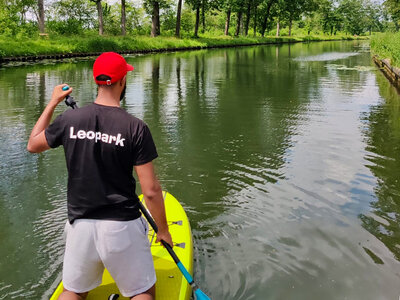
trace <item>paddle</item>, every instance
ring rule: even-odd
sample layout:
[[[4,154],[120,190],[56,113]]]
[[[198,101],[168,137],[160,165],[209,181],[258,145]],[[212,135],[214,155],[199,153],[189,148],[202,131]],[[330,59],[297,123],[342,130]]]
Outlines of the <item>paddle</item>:
[[[192,277],[181,262],[174,251],[170,245],[163,240],[160,241],[167,250],[171,256],[181,272],[185,278],[191,286],[193,290],[197,300],[210,300],[210,298],[197,286]],[[141,202],[139,200],[139,207],[148,222],[156,233],[158,232],[158,228],[155,222],[152,218],[147,210]]]

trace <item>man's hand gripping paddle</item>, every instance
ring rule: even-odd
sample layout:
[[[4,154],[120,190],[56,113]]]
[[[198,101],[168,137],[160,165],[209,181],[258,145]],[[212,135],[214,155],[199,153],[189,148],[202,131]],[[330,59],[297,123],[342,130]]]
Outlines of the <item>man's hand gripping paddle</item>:
[[[200,289],[195,283],[192,277],[181,262],[174,251],[170,245],[163,240],[160,241],[167,250],[171,256],[181,272],[185,278],[191,286],[193,290],[197,300],[210,300],[210,298],[202,291]],[[152,218],[147,210],[141,202],[139,200],[139,207],[146,219],[156,233],[158,232],[158,228],[155,222]]]
[[[77,108],[76,102],[75,101],[73,97],[69,95],[67,95],[65,99],[65,104],[68,106],[72,107],[73,109]],[[63,91],[65,91],[69,90],[69,86],[67,85],[62,88]]]

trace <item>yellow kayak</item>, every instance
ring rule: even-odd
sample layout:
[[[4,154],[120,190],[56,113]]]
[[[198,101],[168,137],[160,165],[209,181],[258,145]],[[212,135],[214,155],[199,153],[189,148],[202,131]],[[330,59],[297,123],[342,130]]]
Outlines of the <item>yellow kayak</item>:
[[[192,289],[165,248],[159,243],[155,244],[155,239],[154,232],[150,225],[149,238],[151,242],[151,250],[155,267],[157,279],[156,286],[156,300],[189,300],[192,293]],[[193,247],[191,229],[187,216],[183,208],[174,196],[164,190],[163,195],[165,203],[166,213],[169,229],[173,239],[174,245],[173,249],[190,274],[193,276]],[[111,294],[119,294],[117,286],[106,269],[103,275],[102,284],[98,287],[90,292],[87,298],[89,300],[107,300]],[[50,300],[56,300],[63,290],[63,286],[61,281]],[[118,299],[128,299],[121,295]],[[139,197],[142,202],[143,197],[141,194]]]

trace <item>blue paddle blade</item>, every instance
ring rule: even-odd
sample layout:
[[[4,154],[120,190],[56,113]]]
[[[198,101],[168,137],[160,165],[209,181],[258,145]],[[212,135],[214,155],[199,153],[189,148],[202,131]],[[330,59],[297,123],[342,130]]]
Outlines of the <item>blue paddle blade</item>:
[[[195,294],[197,300],[211,300],[206,294],[199,289],[195,290],[194,294]]]

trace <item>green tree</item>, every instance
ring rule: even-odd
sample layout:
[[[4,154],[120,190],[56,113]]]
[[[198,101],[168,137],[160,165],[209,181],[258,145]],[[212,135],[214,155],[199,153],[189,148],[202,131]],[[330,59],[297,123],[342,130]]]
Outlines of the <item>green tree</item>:
[[[103,6],[103,17],[104,31],[108,34],[114,35],[118,35],[121,34],[121,5],[120,3],[116,3],[112,5],[105,3]]]
[[[362,0],[341,0],[339,7],[339,12],[341,16],[343,16],[344,23],[344,27],[346,31],[353,35],[359,35],[363,33],[366,27],[366,22],[365,24],[366,16],[366,12],[364,4]]]
[[[339,7],[336,4],[336,3],[331,0],[322,0],[319,4],[318,13],[319,11],[320,17],[320,22],[322,29],[324,33],[330,33],[331,35],[336,33],[336,31],[340,30],[343,22],[343,16],[341,12]]]
[[[246,0],[237,0],[234,6],[237,18],[236,19],[236,25],[235,36],[238,36],[240,32],[241,24],[242,26],[242,21],[243,13],[245,8]]]
[[[164,9],[169,7],[171,3],[167,0],[144,0],[143,4],[144,4],[145,9],[148,14],[151,15],[152,22],[151,31],[151,36],[154,37],[158,36],[161,34],[160,17],[160,9]]]
[[[6,35],[15,35],[18,31],[18,26],[21,20],[21,19],[18,15],[18,8],[14,5],[10,5],[9,1],[1,0],[0,13],[0,33]]]
[[[31,20],[27,20],[27,13],[32,14],[37,16],[38,6],[38,2],[35,0],[0,0],[0,34],[11,36],[15,36],[18,34],[27,35],[31,35],[38,32],[38,24]]]
[[[180,37],[181,21],[182,4],[182,0],[178,0],[177,10],[176,25],[175,36],[179,38]]]
[[[229,30],[230,26],[231,16],[232,8],[231,1],[227,1],[226,12],[225,30],[224,33],[225,35],[229,35]]]
[[[126,29],[127,33],[144,34],[148,34],[150,27],[150,23],[148,20],[148,16],[146,16],[146,12],[144,8],[134,0],[127,0],[126,4]]]
[[[276,22],[276,35],[277,37],[280,36],[281,22],[287,19],[288,19],[288,12],[286,8],[287,3],[286,2],[291,0],[277,0],[276,4],[272,7],[272,17],[273,15]]]
[[[311,13],[306,15],[304,21],[304,27],[307,31],[307,33],[309,36],[315,27],[316,27],[317,23],[317,18],[315,13],[313,12]]]
[[[85,0],[65,0],[63,1],[59,1],[53,2],[49,9],[49,17],[47,22],[49,30],[62,34],[78,34],[82,33],[86,29],[93,28],[95,25],[93,21],[96,14],[96,8],[95,4],[89,1]]]
[[[299,19],[302,13],[302,7],[304,6],[305,2],[304,0],[294,0],[290,1],[286,1],[286,8],[288,17],[289,29],[288,35],[291,36],[292,30],[293,21],[295,21]]]
[[[99,35],[103,35],[104,31],[103,18],[103,9],[101,1],[103,0],[89,0],[95,3],[97,8],[98,22]]]
[[[396,31],[399,31],[400,27],[400,0],[387,0],[384,2],[384,6],[389,16],[395,27]]]
[[[38,14],[37,12],[38,24],[40,33],[44,33],[45,31],[45,21],[44,4],[44,0],[38,0]]]
[[[259,7],[259,12],[260,18],[257,22],[261,23],[260,30],[262,37],[264,37],[266,29],[272,24],[271,11],[272,7],[279,1],[277,0],[266,0],[262,1]]]
[[[214,5],[214,8],[220,12],[220,13],[225,14],[225,22],[224,33],[225,35],[229,35],[229,31],[231,23],[231,20],[232,10],[235,4],[235,1],[237,0],[219,0],[215,1],[212,1]]]
[[[369,0],[366,0],[364,4],[365,6],[365,20],[366,28],[371,36],[373,30],[374,31],[378,31],[380,32],[384,30],[384,26],[382,22],[383,18],[383,11],[381,7],[382,6],[377,3],[373,2]]]
[[[121,33],[124,37],[126,34],[126,0],[121,0]]]
[[[201,0],[187,0],[186,2],[188,3],[195,12],[195,20],[194,33],[194,37],[198,37],[198,33],[200,18],[200,16]]]
[[[252,7],[254,6],[255,2],[254,0],[247,0],[246,7],[246,18],[244,26],[244,35],[247,36],[248,34],[249,27],[250,23]]]

